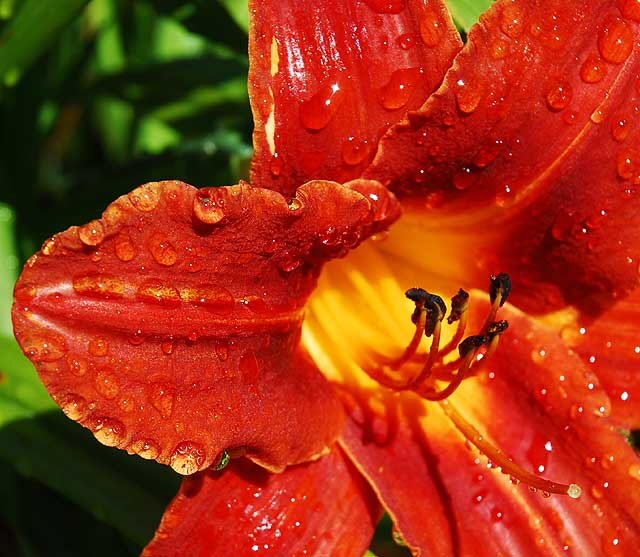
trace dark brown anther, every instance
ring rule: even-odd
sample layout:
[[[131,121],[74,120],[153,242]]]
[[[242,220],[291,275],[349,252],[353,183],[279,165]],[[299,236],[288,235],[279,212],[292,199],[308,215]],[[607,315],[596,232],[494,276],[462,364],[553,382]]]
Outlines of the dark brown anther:
[[[499,297],[499,306],[502,307],[506,301],[511,291],[512,285],[509,275],[505,273],[501,273],[497,276],[493,275],[490,276],[490,285],[489,290],[491,303],[493,304],[495,300]]]
[[[502,334],[509,326],[508,321],[504,320],[500,320],[491,324],[487,329],[486,334],[489,338],[491,340],[494,336]]]
[[[425,308],[427,312],[427,319],[425,327],[425,336],[429,337],[433,334],[436,327],[444,318],[447,310],[446,306],[442,298],[436,295],[430,294],[425,304]]]
[[[463,340],[458,347],[459,352],[461,359],[468,355],[470,351],[474,350],[482,346],[487,343],[489,339],[486,335],[472,335]]]
[[[450,314],[447,319],[448,324],[452,324],[453,322],[458,321],[463,313],[467,310],[468,306],[469,294],[465,291],[463,289],[459,289],[458,293],[452,297],[451,302],[451,309]]]

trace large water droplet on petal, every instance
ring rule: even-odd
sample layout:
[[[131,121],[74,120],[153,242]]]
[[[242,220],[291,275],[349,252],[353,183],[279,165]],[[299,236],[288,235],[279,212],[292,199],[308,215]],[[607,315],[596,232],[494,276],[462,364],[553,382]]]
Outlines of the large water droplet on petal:
[[[559,82],[550,88],[546,96],[547,105],[552,110],[559,111],[567,107],[572,97],[572,88],[567,82]]]
[[[521,5],[513,3],[514,4],[508,4],[502,8],[499,18],[499,24],[500,28],[505,34],[511,38],[517,38],[524,30],[524,13]]]
[[[128,198],[135,208],[143,212],[153,211],[157,207],[160,197],[160,191],[156,183],[151,182],[140,186],[128,194]]]
[[[72,283],[74,291],[78,294],[90,297],[106,299],[116,298],[120,298],[124,296],[124,284],[122,280],[113,276],[104,274],[88,274],[74,277]]]
[[[163,418],[168,419],[172,414],[175,396],[175,392],[173,388],[164,383],[155,382],[151,385],[149,393],[149,399],[154,408],[158,411]]]
[[[204,462],[206,455],[205,451],[202,445],[191,441],[184,441],[177,446],[170,458],[170,466],[178,473],[184,475],[189,475],[198,471]]]
[[[120,389],[118,379],[116,375],[107,369],[99,369],[94,378],[94,385],[97,392],[105,398],[110,400],[115,398],[118,394]]]
[[[388,82],[380,91],[380,100],[384,108],[388,110],[396,110],[406,105],[421,77],[421,71],[417,68],[407,68],[394,71],[391,75]]]
[[[89,246],[96,246],[104,240],[105,234],[102,224],[99,220],[94,220],[78,228],[78,236],[83,243]]]
[[[61,404],[61,408],[65,415],[71,419],[76,421],[80,421],[87,417],[89,410],[87,401],[79,395],[73,394],[69,394],[64,396]]]
[[[97,440],[107,446],[114,447],[122,444],[126,436],[126,429],[123,423],[115,419],[107,418],[94,418],[91,428]]]
[[[634,37],[633,33],[628,24],[619,18],[611,17],[606,20],[599,33],[598,38],[598,46],[601,56],[607,61],[612,63],[619,64],[625,61],[631,53],[633,47]]]
[[[420,22],[420,33],[422,40],[427,47],[436,47],[441,41],[447,26],[442,21],[439,14],[435,11],[431,9],[426,9],[424,14]]]
[[[328,79],[321,85],[316,93],[307,100],[300,104],[299,113],[300,124],[306,129],[310,131],[318,131],[324,129],[329,123],[339,107],[345,95],[344,87],[346,81],[337,73],[332,79]]]
[[[144,302],[157,304],[172,307],[179,305],[181,301],[179,292],[173,285],[159,279],[149,279],[141,284],[136,293],[136,298]]]
[[[158,444],[154,441],[150,439],[141,439],[136,441],[135,441],[128,447],[128,451],[141,457],[148,460],[152,460],[157,458],[160,453],[160,448]]]
[[[583,63],[580,70],[580,75],[582,80],[587,83],[596,83],[602,80],[606,73],[606,69],[603,60],[598,56],[594,55],[590,55]]]
[[[114,246],[116,255],[121,261],[125,262],[133,260],[137,253],[130,236],[128,228],[124,228],[119,231],[114,240]]]
[[[156,261],[158,263],[165,266],[171,266],[175,264],[177,260],[177,252],[175,248],[165,235],[159,232],[154,232],[149,238],[147,242],[148,247],[151,254]]]

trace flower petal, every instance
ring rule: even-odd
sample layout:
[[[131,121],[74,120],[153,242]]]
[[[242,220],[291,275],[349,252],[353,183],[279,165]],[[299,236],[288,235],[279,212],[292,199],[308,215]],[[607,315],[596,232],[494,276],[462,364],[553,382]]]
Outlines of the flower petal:
[[[368,486],[339,448],[335,447],[329,454],[314,462],[289,468],[281,474],[271,474],[246,461],[236,462],[223,472],[204,472],[185,479],[179,493],[167,509],[154,539],[143,552],[143,557],[206,557],[225,556],[249,557],[263,552],[283,556],[304,555],[342,557],[361,557],[368,545],[380,514],[379,504]]]
[[[371,412],[363,423],[358,410],[354,415],[361,426],[359,432],[351,418],[340,442],[380,495],[404,540],[421,555],[479,557],[501,555],[580,555],[635,556],[640,535],[640,460],[607,418],[608,400],[594,377],[587,372],[577,356],[567,349],[556,334],[505,306],[505,314],[511,325],[485,372],[475,379],[466,381],[452,400],[483,435],[517,463],[552,480],[581,485],[583,492],[578,500],[532,492],[525,486],[510,483],[508,476],[486,466],[486,459],[469,445],[436,404],[402,397],[396,419],[384,426],[390,410]],[[412,499],[397,494],[408,480]]]
[[[585,364],[599,379],[610,398],[612,407],[612,417],[619,426],[626,428],[640,428],[640,351],[640,290],[636,290],[627,298],[617,303],[609,310],[590,323],[585,323],[583,328],[573,327],[563,330],[563,337],[582,357]]]
[[[416,202],[423,212],[423,220],[433,224],[434,233],[462,234],[469,239],[465,255],[479,263],[476,276],[480,282],[498,261],[502,270],[509,272],[516,283],[532,285],[529,292],[513,294],[519,306],[538,313],[570,303],[593,315],[607,305],[613,294],[627,294],[638,282],[640,207],[636,191],[640,178],[640,154],[635,147],[640,133],[637,116],[640,98],[638,79],[640,51],[636,43],[639,18],[635,1],[504,0],[495,3],[470,32],[467,44],[457,57],[441,88],[417,111],[391,129],[382,140],[379,154],[364,175],[382,182]],[[439,207],[432,217],[424,211],[425,197],[428,207]]]
[[[397,216],[397,205],[379,184],[361,181],[342,186],[331,182],[312,182],[301,187],[289,205],[279,193],[243,185],[198,190],[179,181],[146,184],[111,204],[99,219],[54,236],[30,259],[16,286],[13,314],[16,337],[52,396],[68,416],[90,429],[101,442],[172,466],[179,473],[190,474],[214,464],[226,449],[245,450],[249,458],[273,470],[317,456],[334,440],[342,424],[342,411],[332,389],[299,345],[304,302],[314,287],[322,262],[339,255]]]
[[[358,177],[373,156],[379,138],[387,127],[404,116],[408,110],[418,108],[440,83],[445,72],[461,45],[461,41],[442,0],[352,0],[337,2],[325,0],[292,1],[251,2],[250,54],[251,60],[249,87],[255,123],[252,183],[291,194],[301,184],[315,177],[343,182]]]

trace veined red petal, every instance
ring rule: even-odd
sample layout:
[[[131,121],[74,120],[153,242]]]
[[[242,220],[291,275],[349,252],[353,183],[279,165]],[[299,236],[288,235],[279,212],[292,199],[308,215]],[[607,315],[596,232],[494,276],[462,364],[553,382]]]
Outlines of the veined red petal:
[[[419,107],[440,83],[455,54],[461,46],[461,41],[442,0],[396,0],[392,2],[351,0],[336,2],[331,0],[251,1],[249,89],[255,124],[254,140],[255,152],[252,168],[252,183],[291,194],[300,184],[314,178],[330,179],[342,182],[358,177],[375,153],[378,140],[387,127],[401,119],[407,111]]]
[[[637,45],[640,29],[634,1],[503,0],[495,3],[470,32],[468,40],[438,91],[419,109],[391,129],[382,140],[378,156],[364,175],[379,180],[420,204],[439,208],[427,222],[438,219],[439,230],[458,232],[461,225],[468,235],[479,236],[470,243],[468,256],[478,261],[477,286],[497,263],[518,283],[532,286],[528,292],[514,292],[514,300],[522,307],[538,314],[570,302],[591,315],[602,309],[614,295],[628,293],[638,282],[640,207],[636,191],[640,182],[640,154],[636,147],[639,135],[640,90],[638,86],[640,51]]]
[[[333,442],[342,424],[342,410],[329,385],[299,345],[304,302],[314,287],[322,263],[331,257],[339,256],[397,216],[397,204],[378,183],[359,181],[343,186],[330,182],[311,182],[301,187],[289,204],[278,192],[242,185],[198,190],[179,181],[146,184],[113,202],[99,219],[54,236],[29,261],[16,285],[13,315],[16,337],[52,396],[68,416],[91,430],[99,441],[172,466],[177,471],[187,475],[208,467],[230,448],[273,470],[317,456]]]
[[[375,488],[394,519],[401,536],[418,554],[466,557],[576,555],[635,556],[640,538],[640,492],[638,488],[640,460],[608,418],[608,399],[594,375],[589,374],[577,355],[568,350],[557,334],[505,306],[503,316],[511,322],[486,370],[478,378],[467,380],[451,400],[485,437],[521,466],[555,481],[580,484],[583,493],[578,499],[530,491],[526,486],[513,484],[466,441],[436,404],[404,399],[397,419],[379,433],[385,418],[379,411],[366,414],[364,422],[355,414],[361,432],[351,424],[340,440]],[[408,477],[411,492],[421,495],[411,499],[398,495]],[[438,492],[440,500],[434,501],[433,493]],[[388,406],[385,415],[394,414]],[[394,474],[386,473],[392,464]]]
[[[330,453],[317,461],[289,468],[281,474],[271,474],[246,461],[236,462],[223,472],[204,472],[185,479],[179,493],[167,509],[154,539],[143,552],[143,557],[250,557],[255,555],[302,556],[361,557],[367,548],[380,514],[380,506],[371,490],[339,448],[335,447]]]
[[[623,428],[640,428],[640,290],[636,290],[627,298],[616,303],[611,309],[590,322],[585,322],[583,327],[578,325],[564,330],[563,337],[581,356],[587,368],[597,375],[603,387],[609,395],[612,407],[612,418]]]

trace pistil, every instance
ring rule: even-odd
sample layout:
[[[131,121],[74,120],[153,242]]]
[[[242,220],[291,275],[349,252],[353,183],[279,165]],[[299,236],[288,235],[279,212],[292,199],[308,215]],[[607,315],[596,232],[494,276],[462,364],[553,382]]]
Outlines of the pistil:
[[[427,401],[438,402],[445,414],[460,432],[487,457],[515,480],[545,493],[565,494],[577,499],[581,493],[580,487],[575,484],[561,484],[544,479],[521,468],[490,443],[458,412],[449,399],[466,378],[477,374],[498,348],[500,336],[508,327],[508,322],[504,320],[496,321],[497,313],[506,301],[511,290],[511,281],[507,274],[501,273],[490,277],[489,289],[491,308],[478,334],[469,336],[463,340],[467,325],[468,295],[462,288],[451,300],[451,312],[447,320],[449,325],[458,322],[452,340],[441,349],[439,345],[442,331],[442,321],[446,313],[446,305],[441,298],[421,288],[411,288],[404,294],[416,304],[411,320],[415,325],[414,335],[402,355],[396,358],[380,358],[382,365],[366,370],[369,376],[385,387],[397,391],[411,391]],[[401,372],[409,365],[413,365],[426,357],[420,372],[413,378],[405,378],[409,374]],[[423,335],[432,339],[428,354],[419,354],[418,350]],[[459,358],[446,363],[442,362],[457,346]],[[448,384],[441,388],[437,388],[437,382],[447,380]]]

